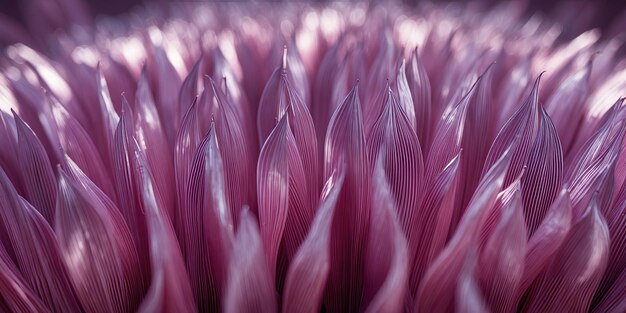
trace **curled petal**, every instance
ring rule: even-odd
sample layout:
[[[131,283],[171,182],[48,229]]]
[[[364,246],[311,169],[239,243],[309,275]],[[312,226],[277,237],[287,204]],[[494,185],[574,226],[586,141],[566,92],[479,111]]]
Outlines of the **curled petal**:
[[[520,292],[524,292],[549,264],[564,241],[570,229],[572,221],[572,208],[569,195],[567,188],[563,188],[549,209],[544,219],[535,232],[531,235],[527,245],[525,259],[525,267],[522,281],[519,288]]]
[[[517,302],[517,290],[522,278],[524,267],[524,256],[526,252],[526,230],[524,222],[522,200],[519,188],[502,214],[499,222],[481,252],[479,264],[479,276],[487,303],[493,312],[509,312],[515,309]]]
[[[326,291],[326,297],[325,302],[329,311],[334,312],[340,312],[353,311],[357,309],[361,300],[362,288],[363,253],[368,231],[370,215],[369,194],[370,189],[369,174],[369,167],[363,130],[363,123],[358,95],[358,87],[355,86],[335,113],[329,124],[326,138],[325,163],[325,171],[327,178],[342,166],[346,167],[346,176],[333,221],[331,247],[331,268],[329,282]]]
[[[366,247],[365,264],[364,300],[367,304],[366,312],[400,312],[404,307],[405,294],[408,288],[409,261],[406,240],[401,227],[396,217],[394,206],[395,202],[389,186],[386,181],[383,165],[383,157],[382,153],[378,159],[376,168],[374,172],[373,185],[372,215],[370,221],[370,236]]]
[[[609,251],[609,233],[605,222],[599,211],[597,198],[593,198],[586,211],[572,228],[555,257],[547,269],[536,290],[530,294],[523,312],[545,312],[549,311],[588,312],[592,298],[606,268]]]
[[[344,176],[343,172],[332,174],[325,187],[326,192],[320,204],[308,235],[298,250],[292,261],[287,273],[285,287],[283,294],[283,299],[282,313],[295,312],[310,313],[319,312],[324,290],[330,269],[330,251],[331,227],[339,195],[343,186]]]
[[[115,312],[131,312],[136,309],[142,289],[141,272],[139,268],[139,261],[130,232],[116,207],[111,208],[106,206],[97,197],[92,197],[74,182],[64,171],[60,169],[59,178],[59,198],[57,203],[56,228],[61,254],[65,261],[70,276],[75,286],[77,295],[86,310],[94,312],[104,311]]]
[[[219,311],[221,303],[222,291],[226,282],[227,265],[233,238],[233,225],[227,199],[227,193],[224,178],[223,162],[221,157],[215,128],[213,123],[210,132],[199,145],[190,167],[187,193],[184,202],[185,206],[180,208],[183,226],[179,240],[184,247],[187,270],[190,276],[191,284],[200,310]]]
[[[244,209],[242,212],[236,238],[234,242],[230,266],[228,270],[228,282],[225,290],[224,305],[224,312],[230,313],[265,312],[275,312],[277,309],[276,299],[272,281],[266,262],[264,260],[263,244],[254,218],[248,210]]]
[[[44,217],[50,223],[54,222],[54,216],[57,193],[57,188],[53,171],[47,154],[43,146],[40,141],[24,121],[14,113],[18,137],[18,148],[17,153],[21,177],[24,183],[26,190],[27,198],[32,204]]]
[[[66,268],[64,264],[52,229],[43,217],[27,202],[18,196],[15,190],[2,170],[0,170],[0,218],[8,231],[9,244],[16,257],[16,265],[20,268],[25,280],[46,306],[53,312],[82,312],[76,297]]]
[[[425,274],[417,294],[415,306],[418,310],[426,312],[446,312],[453,303],[454,294],[448,291],[456,288],[464,262],[470,249],[477,248],[479,231],[486,218],[489,211],[493,206],[503,184],[505,176],[512,158],[512,152],[509,148],[486,174],[479,185],[462,218],[456,231],[449,242],[441,253],[436,259]]]
[[[153,180],[146,161],[135,146],[133,158],[136,158],[138,182],[138,186],[141,191],[141,204],[144,209],[147,228],[147,237],[150,243],[149,257],[152,274],[150,287],[147,294],[143,299],[137,312],[143,313],[170,312],[178,312],[191,313],[197,311],[189,279],[185,270],[185,266],[172,225],[156,194]]]

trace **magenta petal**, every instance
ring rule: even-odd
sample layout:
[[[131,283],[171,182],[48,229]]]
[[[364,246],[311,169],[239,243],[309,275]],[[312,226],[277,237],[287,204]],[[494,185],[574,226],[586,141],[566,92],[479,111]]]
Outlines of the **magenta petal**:
[[[330,250],[331,230],[339,194],[342,188],[345,174],[341,172],[340,174],[333,174],[328,180],[324,190],[324,195],[321,201],[310,230],[306,238],[295,255],[288,270],[283,295],[282,313],[295,312],[310,313],[319,312],[323,294],[330,269]]]
[[[456,231],[444,249],[438,256],[425,274],[417,294],[415,305],[415,309],[426,312],[445,312],[450,309],[455,295],[448,290],[454,290],[458,283],[463,264],[471,248],[477,248],[479,231],[494,203],[503,183],[512,158],[512,149],[508,149],[487,173],[480,183],[461,220]]]
[[[414,214],[411,223],[415,235],[409,237],[409,251],[411,255],[412,268],[411,273],[410,286],[411,296],[414,297],[424,274],[432,262],[439,254],[445,245],[450,227],[454,206],[455,197],[458,185],[460,160],[462,156],[459,154],[454,158],[434,180],[426,190],[419,207],[420,214]]]
[[[160,196],[171,220],[174,220],[175,211],[175,196],[174,192],[170,187],[170,182],[174,181],[174,176],[172,164],[171,148],[167,140],[163,125],[160,121],[159,117],[149,85],[146,68],[143,68],[136,92],[134,115],[134,120],[135,138],[141,150],[145,153],[147,162],[154,179],[155,187],[156,191]]]
[[[563,243],[571,227],[572,221],[572,208],[570,200],[569,193],[564,187],[552,204],[542,222],[528,240],[525,261],[525,267],[522,281],[519,290],[525,292],[532,283],[549,264]]]
[[[86,310],[94,312],[104,310],[112,312],[131,312],[135,310],[139,302],[142,290],[142,283],[139,259],[129,230],[116,207],[107,207],[98,198],[90,196],[88,192],[82,190],[62,169],[59,173],[59,197],[57,205],[56,223],[55,227],[60,247],[60,252],[64,259],[70,276],[76,289],[76,294]]]
[[[178,111],[179,116],[184,117],[188,111],[192,104],[198,96],[198,82],[200,70],[203,68],[203,55],[200,55],[185,79],[183,81],[178,94]]]
[[[50,312],[39,298],[35,294],[26,283],[16,267],[12,262],[3,247],[0,247],[0,292],[3,301],[0,306],[3,311],[21,313],[45,313]]]
[[[224,313],[274,312],[277,310],[276,298],[271,276],[264,258],[263,245],[256,222],[248,209],[244,209],[240,216],[240,222],[234,244],[228,274],[228,282],[225,289],[224,302]]]
[[[52,229],[43,217],[27,202],[19,197],[6,176],[0,169],[0,218],[7,229],[10,241],[9,245],[15,253],[17,265],[26,281],[52,312],[82,312],[75,294]]]
[[[407,78],[406,61],[403,59],[398,69],[394,89],[398,95],[398,102],[406,115],[412,129],[416,130],[416,114],[410,87]]]
[[[187,202],[188,182],[189,174],[194,156],[197,148],[201,141],[201,136],[198,121],[198,104],[196,98],[187,111],[184,116],[179,131],[174,148],[174,166],[177,196],[177,215],[175,219],[175,224],[181,244],[182,255],[186,255],[184,240],[185,233],[183,224],[185,210],[188,206]]]
[[[592,68],[591,59],[585,67],[564,81],[561,85],[546,102],[546,110],[551,117],[563,146],[564,151],[567,153],[571,149],[577,134],[578,126],[585,114],[585,102],[590,85],[589,79]]]
[[[366,247],[364,273],[364,303],[368,303],[365,312],[401,312],[404,308],[405,295],[408,288],[409,270],[409,260],[407,248],[407,242],[400,224],[396,216],[395,202],[390,187],[387,183],[383,165],[385,156],[380,153],[374,173],[372,185],[374,192],[372,196],[372,213],[370,221],[370,228],[369,239]]]
[[[597,313],[615,313],[622,312],[626,311],[626,269],[624,269],[618,277],[616,277],[615,281],[608,290],[598,305],[593,308],[592,312]]]
[[[197,311],[188,277],[185,269],[185,265],[179,247],[172,224],[156,193],[153,181],[147,163],[142,155],[134,149],[133,157],[138,165],[136,175],[138,175],[138,186],[141,191],[141,205],[144,210],[147,227],[147,237],[150,243],[149,257],[152,274],[150,287],[137,312],[143,313],[172,312],[192,313]]]
[[[374,123],[367,137],[368,153],[370,164],[375,164],[375,157],[383,157],[383,174],[389,185],[391,196],[395,204],[395,209],[401,226],[410,241],[420,241],[413,233],[414,226],[410,223],[415,219],[414,215],[418,213],[417,209],[424,173],[424,167],[420,145],[411,124],[401,106],[389,87],[387,85],[381,114]],[[411,247],[416,248],[418,243],[411,243]]]
[[[470,251],[464,265],[459,278],[459,282],[456,289],[455,306],[455,312],[462,313],[478,313],[476,312],[486,313],[490,312],[484,298],[474,274],[476,270],[476,251]],[[504,311],[495,311],[498,312],[506,312]]]
[[[593,295],[599,284],[607,264],[609,251],[609,233],[604,219],[600,214],[597,199],[593,198],[586,211],[572,228],[552,262],[547,269],[536,290],[530,294],[523,312],[548,312],[552,311],[575,312],[588,312]]]
[[[154,55],[154,72],[152,72],[152,79],[155,83],[156,87],[155,94],[155,101],[160,120],[163,125],[163,130],[169,143],[173,143],[175,139],[176,131],[179,127],[182,118],[177,107],[179,90],[182,83],[181,79],[169,58],[163,47],[156,45],[152,47]]]
[[[524,212],[529,235],[532,235],[539,226],[552,202],[556,196],[561,185],[563,172],[563,154],[558,134],[550,118],[542,108],[539,124],[540,122],[538,133],[527,160],[527,165],[525,173],[522,178],[522,192],[524,204]]]
[[[522,199],[519,189],[513,195],[511,200],[503,210],[501,217],[482,250],[477,271],[487,304],[493,312],[510,312],[516,309],[518,298],[517,290],[521,281],[524,269],[524,258],[526,251],[526,229],[524,221]]]
[[[233,239],[233,225],[230,208],[228,204],[226,186],[224,179],[224,171],[215,129],[213,123],[210,132],[200,144],[191,163],[184,206],[180,208],[181,225],[179,241],[183,248],[187,269],[198,307],[202,311],[220,311],[222,291],[226,282],[226,275],[228,260]]]
[[[114,200],[116,197],[110,175],[98,149],[83,127],[80,124],[53,95],[48,94],[48,100],[52,113],[52,117],[56,123],[57,131],[53,136],[58,136],[59,143],[62,149],[81,169],[101,189]]]
[[[435,120],[432,116],[432,105],[430,81],[417,50],[416,48],[412,55],[407,71],[407,78],[414,106],[416,129],[418,137],[423,147],[427,148],[430,147],[431,142],[432,130],[434,123],[431,122]]]
[[[57,188],[50,161],[43,146],[40,141],[29,127],[23,122],[21,118],[14,113],[18,137],[17,155],[22,178],[26,190],[27,198],[49,223],[53,223],[57,193]]]
[[[363,129],[363,124],[357,86],[355,86],[335,113],[329,124],[326,138],[325,151],[325,176],[329,177],[335,171],[345,165],[346,177],[338,202],[332,229],[331,252],[331,267],[329,283],[326,289],[325,303],[329,312],[347,312],[355,311],[359,308],[362,291],[363,253],[367,238],[370,216],[369,191],[370,193],[369,168]]]
[[[101,68],[99,63],[96,73],[96,77],[98,90],[98,96],[100,112],[102,120],[102,125],[104,125],[104,130],[101,131],[102,137],[101,139],[103,143],[107,143],[106,149],[110,143],[120,118],[114,107],[108,88],[107,82],[102,74]]]

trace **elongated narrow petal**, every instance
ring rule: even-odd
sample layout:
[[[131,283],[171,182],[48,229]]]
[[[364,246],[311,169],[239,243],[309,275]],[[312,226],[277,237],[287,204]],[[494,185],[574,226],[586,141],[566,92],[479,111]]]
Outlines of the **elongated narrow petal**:
[[[407,69],[407,78],[410,89],[414,107],[416,127],[417,134],[424,148],[429,148],[431,143],[431,138],[434,118],[432,116],[432,102],[430,81],[418,52],[416,48],[412,55],[409,66]]]
[[[154,176],[155,188],[156,191],[162,199],[164,207],[168,212],[170,219],[174,220],[175,200],[175,196],[173,191],[169,186],[170,182],[174,180],[174,176],[171,149],[164,130],[163,124],[160,122],[158,112],[149,86],[146,68],[144,67],[138,83],[136,94],[134,114],[134,120],[135,138],[140,148],[145,154],[151,172]]]
[[[525,173],[522,178],[522,191],[524,203],[524,213],[529,234],[533,234],[544,218],[561,185],[563,172],[563,154],[558,134],[550,118],[542,108],[540,119],[540,124],[537,136],[528,157]]]
[[[10,258],[4,247],[0,247],[0,295],[2,295],[3,302],[0,304],[0,308],[8,312],[25,313],[45,313],[50,312],[39,298],[28,285]]]
[[[398,69],[394,88],[397,92],[398,96],[398,102],[406,115],[412,129],[416,130],[416,116],[415,107],[412,96],[410,87],[408,82],[407,77],[406,61],[403,59]]]
[[[609,250],[609,233],[604,219],[600,214],[597,199],[594,198],[581,218],[572,228],[556,256],[548,268],[539,286],[529,297],[523,312],[565,311],[570,312],[587,312],[590,306],[593,295],[601,279],[607,264]]]
[[[244,128],[245,122],[244,118],[236,112],[233,104],[211,79],[210,81],[210,88],[213,99],[219,111],[216,116],[215,123],[218,139],[221,144],[221,153],[224,164],[225,175],[229,197],[229,202],[231,207],[234,225],[238,225],[238,218],[240,210],[244,206],[249,205],[253,211],[255,210],[256,198],[256,188],[253,188],[255,179],[249,179],[254,176],[254,157],[252,150],[255,145],[253,139],[246,132]]]
[[[27,193],[27,198],[32,204],[44,217],[49,223],[53,223],[57,193],[57,188],[53,171],[48,157],[40,141],[29,127],[15,114],[15,120],[18,137],[18,149],[17,153],[21,174]]]
[[[222,292],[226,282],[226,274],[232,241],[234,227],[228,202],[223,166],[215,128],[213,123],[210,132],[201,142],[192,161],[190,168],[187,192],[185,196],[184,207],[180,207],[182,228],[179,241],[184,246],[186,265],[199,310],[220,311]]]
[[[490,311],[481,291],[475,275],[477,259],[475,251],[470,251],[462,270],[456,290],[455,305],[455,312],[462,313],[470,313],[479,312],[488,313]]]
[[[48,308],[53,312],[81,312],[81,308],[75,295],[73,287],[64,264],[52,229],[43,217],[27,202],[18,196],[15,190],[2,170],[0,170],[0,217],[4,225],[6,225],[11,247],[15,252],[17,265],[25,279]]]
[[[53,95],[48,94],[48,102],[51,108],[52,116],[57,128],[57,133],[50,135],[58,137],[59,143],[63,150],[81,169],[95,183],[110,197],[114,199],[116,197],[111,180],[110,175],[98,149],[83,127],[80,124]]]
[[[482,289],[485,295],[486,302],[493,312],[509,312],[515,309],[517,301],[517,290],[521,281],[524,269],[524,258],[526,251],[526,229],[523,216],[523,210],[521,193],[518,189],[514,194],[512,199],[504,210],[498,223],[483,249],[480,256],[479,267],[491,270],[479,272]]]
[[[143,299],[137,312],[143,313],[170,312],[177,312],[192,313],[197,311],[189,279],[185,270],[185,266],[171,221],[156,194],[153,180],[151,176],[147,162],[135,146],[133,157],[136,158],[138,180],[141,191],[141,204],[144,209],[150,246],[149,254],[150,264],[152,272],[151,283],[147,294]]]
[[[59,175],[59,198],[57,202],[56,229],[61,253],[67,266],[69,274],[76,289],[77,295],[85,309],[91,312],[131,312],[135,310],[138,304],[142,285],[139,259],[130,232],[117,208],[106,207],[96,198],[91,196],[86,192],[61,169]]]
[[[309,233],[297,252],[292,261],[287,273],[282,306],[282,313],[295,312],[310,313],[319,312],[326,283],[330,269],[330,254],[331,226],[333,222],[337,201],[343,185],[345,172],[335,172],[328,180],[324,189],[324,195],[317,212]]]
[[[347,312],[357,310],[360,304],[362,291],[363,253],[368,232],[370,216],[370,203],[368,195],[370,190],[369,173],[369,167],[363,130],[363,124],[357,86],[355,86],[335,113],[329,124],[325,147],[325,172],[327,177],[342,166],[346,167],[346,178],[338,202],[333,225],[331,244],[331,269],[325,302],[330,312]]]
[[[235,240],[231,257],[232,261],[228,270],[228,283],[225,290],[224,303],[224,312],[230,313],[265,312],[275,312],[277,309],[276,298],[270,273],[264,260],[263,246],[257,226],[251,213],[245,208],[241,214],[240,223]]]
[[[200,55],[190,71],[187,76],[182,83],[178,95],[178,113],[180,117],[184,118],[195,99],[198,95],[198,84],[199,74],[203,66],[203,55]]]
[[[424,172],[424,167],[420,145],[417,137],[412,128],[411,124],[391,89],[387,86],[386,94],[384,98],[383,111],[374,124],[368,135],[367,141],[370,164],[375,164],[375,158],[382,156],[383,160],[384,175],[388,182],[393,201],[396,205],[395,209],[400,224],[409,240],[416,240],[412,231],[415,226],[410,223],[416,218],[412,215],[417,214],[417,209]]]
[[[409,261],[406,238],[396,217],[395,201],[385,176],[383,154],[380,153],[374,173],[372,186],[375,191],[372,197],[372,215],[370,221],[370,238],[366,246],[364,278],[364,300],[367,305],[366,312],[401,312],[404,308],[405,294],[408,288]]]
[[[597,306],[593,307],[593,312],[596,313],[623,312],[622,311],[626,310],[626,270],[623,270],[622,272],[616,279]]]
[[[181,113],[177,108],[179,90],[182,83],[181,79],[169,58],[163,47],[156,45],[152,47],[154,55],[154,68],[152,73],[152,77],[157,86],[155,94],[155,102],[160,119],[163,125],[163,130],[169,143],[173,143],[175,139],[176,131],[179,127],[182,118]]]
[[[425,274],[417,294],[415,306],[417,310],[428,312],[445,312],[453,304],[454,294],[448,291],[457,285],[463,264],[470,249],[477,248],[477,243],[479,231],[494,203],[497,195],[501,188],[512,158],[513,151],[509,148],[487,173],[481,182],[464,215],[460,222],[458,227],[452,238],[441,253],[436,259]]]
[[[459,179],[459,169],[461,154],[458,154],[435,179],[430,187],[426,191],[419,207],[420,214],[415,214],[411,222],[411,226],[415,228],[415,235],[408,238],[408,245],[412,264],[410,286],[411,296],[413,297],[417,294],[418,287],[426,270],[443,249],[449,232],[454,206],[454,201]]]
[[[537,229],[530,237],[527,244],[525,259],[525,267],[522,281],[519,290],[523,293],[538,276],[542,271],[546,269],[563,243],[570,230],[572,222],[572,208],[569,193],[566,188],[563,188],[549,209],[544,219]]]
[[[592,68],[592,63],[590,60],[585,67],[564,81],[561,85],[546,102],[546,109],[553,121],[559,137],[566,152],[570,150],[573,144],[578,128],[577,127],[584,115],[584,107],[590,84],[589,79]]]

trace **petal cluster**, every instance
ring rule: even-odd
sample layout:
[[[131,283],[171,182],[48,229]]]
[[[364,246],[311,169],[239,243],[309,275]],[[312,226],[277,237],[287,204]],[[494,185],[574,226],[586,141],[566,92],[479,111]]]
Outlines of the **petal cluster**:
[[[540,16],[526,17],[516,2],[493,7],[424,4],[413,7],[352,4],[306,5],[194,4],[139,9],[126,16],[89,21],[78,6],[60,6],[35,27],[49,20],[72,26],[65,31],[25,35],[22,41],[3,48],[0,65],[0,312],[616,312],[626,312],[626,63],[619,51],[622,41],[591,29],[568,41],[560,25]]]

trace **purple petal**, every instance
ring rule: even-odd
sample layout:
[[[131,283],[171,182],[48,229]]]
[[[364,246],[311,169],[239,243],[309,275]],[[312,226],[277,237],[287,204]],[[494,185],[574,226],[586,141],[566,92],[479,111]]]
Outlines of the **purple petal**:
[[[364,271],[364,303],[368,303],[365,312],[400,312],[404,307],[405,294],[408,288],[409,269],[407,243],[402,229],[396,217],[393,195],[387,182],[383,165],[385,156],[380,153],[373,176],[372,215],[370,221],[370,228],[369,239],[366,247]]]
[[[530,294],[523,312],[545,312],[549,311],[588,312],[593,295],[599,284],[607,264],[609,251],[609,233],[604,219],[600,214],[597,199],[594,198],[585,212],[581,217],[572,227],[563,244],[557,253],[554,259],[547,269],[537,288]]]
[[[414,105],[415,119],[417,135],[423,147],[430,147],[432,132],[434,118],[431,115],[432,107],[431,90],[430,81],[417,50],[416,48],[412,55],[407,71],[407,78],[411,93],[412,101]]]
[[[181,254],[172,224],[156,193],[152,176],[149,172],[147,162],[138,150],[134,150],[133,157],[138,165],[137,171],[138,179],[138,186],[141,190],[141,205],[144,210],[147,227],[147,238],[150,243],[149,257],[152,274],[150,287],[137,312],[143,313],[162,312],[197,312],[193,294],[185,268],[184,260]]]
[[[275,312],[277,309],[276,298],[271,276],[264,258],[263,244],[254,218],[248,210],[244,209],[240,216],[240,222],[234,244],[228,274],[228,282],[225,289],[224,304],[224,312],[230,313],[265,312]]]
[[[22,178],[26,191],[27,198],[49,223],[53,223],[57,193],[57,188],[50,161],[43,146],[40,141],[29,127],[21,118],[14,113],[18,137],[17,155]]]
[[[10,240],[9,244],[16,257],[16,264],[20,270],[25,280],[48,308],[53,312],[82,312],[76,297],[56,241],[54,232],[44,218],[27,202],[19,197],[6,176],[2,170],[0,171],[0,218],[7,227],[8,236]]]
[[[227,193],[224,178],[224,171],[215,128],[213,123],[210,132],[201,142],[191,163],[184,206],[179,208],[181,216],[181,234],[179,241],[183,247],[187,268],[198,306],[199,310],[219,311],[221,303],[221,297],[226,281],[226,275],[228,260],[233,239],[233,225],[230,208],[227,201]]]
[[[325,176],[329,177],[334,172],[345,166],[346,174],[344,185],[340,194],[333,222],[331,246],[331,267],[329,283],[326,289],[325,302],[328,310],[332,312],[354,311],[360,304],[362,291],[363,253],[368,231],[370,215],[369,192],[370,188],[369,177],[369,167],[363,130],[363,124],[357,86],[355,86],[335,113],[329,124],[326,138],[325,155]]]
[[[104,310],[114,312],[131,312],[135,310],[140,300],[142,289],[142,283],[139,259],[129,230],[116,207],[107,207],[97,198],[91,196],[61,170],[59,174],[59,195],[57,206],[56,223],[55,227],[60,250],[75,288],[77,296],[86,310],[94,312]]]
[[[324,195],[321,201],[310,230],[305,240],[300,246],[291,263],[288,270],[283,296],[282,313],[295,312],[310,313],[319,312],[326,283],[330,269],[330,251],[331,229],[339,195],[343,186],[345,173],[333,174],[328,180],[324,189]]]

